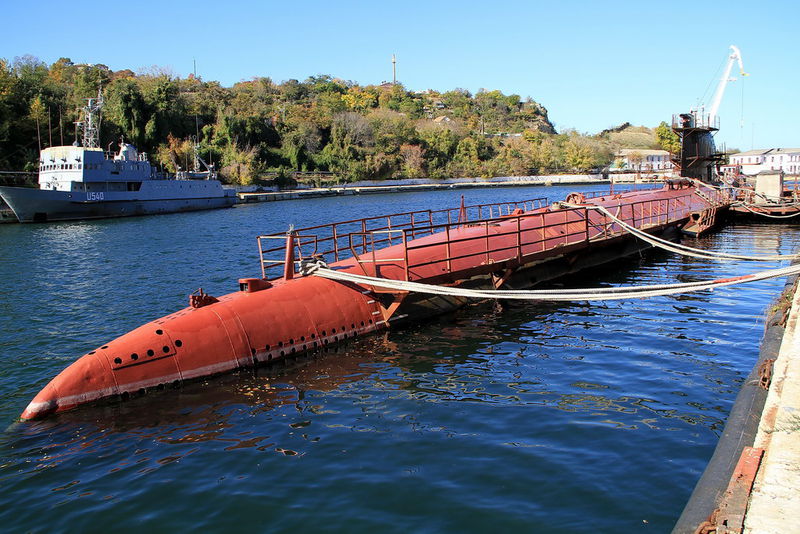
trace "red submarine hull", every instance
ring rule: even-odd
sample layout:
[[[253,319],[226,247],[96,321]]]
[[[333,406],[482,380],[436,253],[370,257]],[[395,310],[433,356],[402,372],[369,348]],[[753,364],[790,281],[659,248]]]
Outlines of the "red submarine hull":
[[[499,204],[485,216],[487,205],[482,206],[478,218],[468,219],[469,207],[431,212],[423,224],[403,213],[403,222],[393,222],[390,216],[357,221],[346,234],[334,225],[298,230],[287,235],[259,236],[281,240],[281,246],[271,250],[285,252],[283,261],[265,259],[261,245],[263,278],[241,279],[239,291],[216,298],[203,294],[193,296],[191,306],[139,327],[83,355],[50,381],[24,409],[20,419],[30,420],[109,398],[124,398],[159,387],[264,364],[383,330],[396,321],[412,321],[452,310],[464,304],[463,298],[410,294],[304,275],[295,267],[301,260],[322,256],[333,269],[372,276],[442,285],[492,288],[529,286],[582,268],[613,260],[646,247],[598,212],[574,204],[601,205],[626,222],[651,233],[660,235],[689,221],[692,214],[724,206],[724,199],[712,198],[712,189],[700,194],[686,182],[667,183],[663,189],[603,195],[588,200],[578,193],[568,196],[569,205],[536,206]],[[320,254],[321,232],[333,228],[330,248]],[[282,276],[268,279],[269,267],[283,268]],[[312,242],[316,250],[309,254],[303,251]],[[447,214],[446,222],[436,223],[434,218]]]

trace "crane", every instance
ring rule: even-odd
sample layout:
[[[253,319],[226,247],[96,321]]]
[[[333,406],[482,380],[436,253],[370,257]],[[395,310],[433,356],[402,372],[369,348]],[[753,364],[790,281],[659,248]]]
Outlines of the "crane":
[[[736,79],[730,77],[734,61],[738,61],[740,76],[744,77],[749,75],[744,71],[741,53],[737,46],[730,45],[731,52],[728,58],[726,67],[715,92],[710,109],[709,116],[709,123],[713,125],[723,96],[728,82]]]

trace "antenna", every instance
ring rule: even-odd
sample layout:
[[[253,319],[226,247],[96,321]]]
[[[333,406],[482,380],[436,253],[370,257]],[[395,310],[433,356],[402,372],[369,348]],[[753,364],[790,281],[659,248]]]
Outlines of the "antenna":
[[[393,78],[393,82],[392,80],[393,85],[396,85],[396,59],[395,54],[392,54],[392,60]]]
[[[195,172],[200,172],[200,166],[199,145],[200,141],[199,132],[199,124],[197,104],[197,98],[195,98],[195,118],[196,134],[194,140],[193,146],[194,158],[194,168]],[[196,60],[197,59],[193,58],[193,72],[194,82],[197,82],[196,67]]]

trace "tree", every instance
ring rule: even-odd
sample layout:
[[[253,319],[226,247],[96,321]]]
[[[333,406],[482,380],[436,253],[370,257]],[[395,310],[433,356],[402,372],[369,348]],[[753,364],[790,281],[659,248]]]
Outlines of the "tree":
[[[418,145],[403,144],[400,148],[400,155],[403,161],[402,172],[403,175],[408,178],[419,178],[424,176],[425,170],[425,162],[424,151],[422,147]]]
[[[8,143],[12,122],[16,117],[12,110],[12,104],[14,96],[14,87],[16,83],[16,79],[13,74],[7,61],[0,57],[0,148],[0,165],[8,165],[5,159],[8,157],[9,147]]]
[[[123,78],[113,81],[105,92],[105,119],[119,127],[121,134],[137,146],[141,147],[145,146],[145,128],[147,121],[148,110],[139,86],[134,80],[127,78]]]
[[[322,137],[321,132],[317,126],[310,122],[303,122],[295,126],[291,131],[287,132],[282,135],[282,149],[284,154],[290,162],[293,170],[307,170],[315,166],[312,157],[320,151],[322,142]]]
[[[188,146],[197,143],[204,158],[222,165],[221,174],[238,183],[253,180],[265,169],[326,169],[339,173],[343,179],[380,178],[401,175],[408,177],[505,174],[558,166],[556,162],[567,160],[584,168],[604,159],[612,142],[574,133],[556,136],[544,107],[529,98],[482,90],[474,95],[465,90],[411,92],[400,84],[385,87],[363,86],[322,74],[275,84],[269,77],[256,77],[227,87],[192,76],[180,78],[167,69],[154,67],[136,72],[126,68],[113,72],[103,65],[74,64],[69,58],[60,58],[49,67],[34,56],[22,56],[10,63],[0,59],[0,167],[12,170],[37,166],[36,147],[49,113],[57,113],[62,143],[66,142],[63,127],[79,119],[78,110],[102,87],[105,103],[101,133],[101,146],[122,136],[144,152],[152,153],[167,168],[187,167]],[[521,139],[486,135],[482,132],[506,134],[525,132]]]
[[[312,94],[329,94],[333,93],[338,94],[343,94],[347,92],[348,87],[340,80],[333,79],[330,75],[318,75],[316,76],[311,76],[304,82]]]
[[[330,142],[323,150],[321,155],[322,161],[332,171],[351,181],[362,179],[368,176],[368,166],[366,162],[366,157],[369,152],[369,148],[374,145],[373,132],[370,124],[362,115],[352,112],[345,112],[336,115],[333,119]]]
[[[68,58],[61,57],[49,67],[49,75],[55,83],[62,84],[72,84],[76,69],[74,63]]]
[[[193,123],[186,112],[187,107],[184,97],[180,94],[178,84],[171,76],[163,74],[155,77],[140,77],[142,85],[141,90],[147,109],[147,118],[144,128],[144,137],[146,144],[155,149],[170,134],[183,138],[194,132]]]
[[[263,166],[260,161],[256,150],[252,147],[248,147],[244,149],[239,149],[235,145],[231,145],[224,151],[220,174],[229,181],[241,185],[249,185],[253,183],[264,170]]]
[[[308,96],[308,88],[305,84],[301,84],[298,80],[292,79],[280,85],[280,91],[287,102],[301,102]]]
[[[378,96],[374,90],[363,89],[358,87],[351,87],[346,94],[341,97],[350,110],[364,112],[372,108],[376,107],[378,100]]]
[[[465,137],[459,141],[455,153],[452,163],[453,173],[462,176],[476,176],[481,174],[481,163],[478,154],[478,144],[474,137]]]
[[[447,91],[441,95],[441,101],[454,116],[460,118],[465,119],[471,114],[474,103],[471,93],[465,89],[458,88],[451,91]]]
[[[533,166],[532,145],[523,138],[510,138],[501,145],[498,155],[499,156],[493,159],[501,163],[493,170],[492,175],[523,176],[530,174],[530,171]]]
[[[347,105],[343,99],[343,94],[336,92],[327,92],[317,95],[312,111],[312,117],[316,124],[321,128],[326,129],[330,129],[334,116],[340,113],[347,111]]]
[[[192,169],[194,158],[194,152],[193,143],[187,139],[179,139],[168,133],[166,144],[160,145],[157,152],[156,156],[159,163],[170,172],[186,171]]]
[[[397,154],[402,145],[416,142],[418,137],[415,127],[408,118],[401,114],[396,112],[385,110],[377,110],[366,117],[372,129],[376,150],[390,154]]]
[[[557,146],[551,137],[547,137],[535,144],[531,144],[531,167],[540,173],[555,170],[558,166],[559,158]]]
[[[438,125],[431,127],[425,128],[420,131],[420,135],[429,173],[432,177],[443,177],[445,173],[445,169],[448,163],[453,157],[460,139],[452,129]]]
[[[655,132],[656,138],[659,145],[662,149],[666,150],[672,154],[679,154],[681,149],[680,139],[677,134],[673,131],[666,122],[662,121],[656,129]]]
[[[45,107],[39,94],[32,101],[30,107],[30,117],[36,122],[36,126],[39,151],[41,152],[42,148],[40,126],[40,122],[46,118]]]

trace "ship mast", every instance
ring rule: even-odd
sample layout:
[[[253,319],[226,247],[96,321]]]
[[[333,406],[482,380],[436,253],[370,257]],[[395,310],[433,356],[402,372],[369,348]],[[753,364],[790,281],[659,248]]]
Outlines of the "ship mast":
[[[101,90],[99,88],[97,98],[88,98],[86,106],[83,109],[83,121],[76,122],[76,126],[83,131],[82,140],[82,146],[86,148],[99,148],[99,135],[100,113],[104,103]]]
[[[200,162],[201,160],[199,154],[200,147],[199,142],[199,127],[198,110],[196,102],[195,105],[195,117],[196,134],[193,140],[194,164],[194,172],[200,172]],[[196,67],[196,61],[197,60],[193,59],[193,74],[194,82],[197,82]]]

